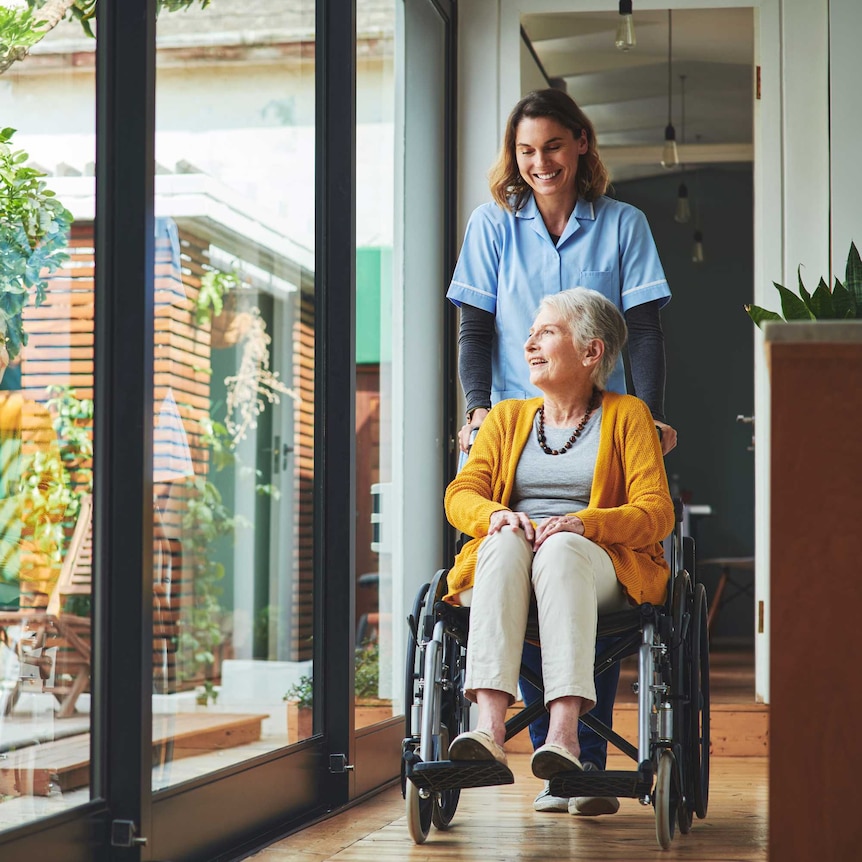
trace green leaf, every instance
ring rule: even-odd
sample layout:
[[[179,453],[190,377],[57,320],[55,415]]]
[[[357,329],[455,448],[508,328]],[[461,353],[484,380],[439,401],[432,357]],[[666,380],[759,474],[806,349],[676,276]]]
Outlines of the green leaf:
[[[812,316],[816,319],[834,319],[836,316],[833,309],[833,299],[825,280],[821,278],[819,283],[813,295],[810,299],[809,306]]]
[[[813,316],[801,298],[786,288],[774,282],[774,285],[779,292],[781,299],[782,312],[785,320],[808,320],[813,319]]]
[[[832,295],[832,301],[836,319],[854,319],[857,314],[857,308],[855,300],[853,296],[836,277]]]
[[[854,298],[857,316],[862,308],[862,261],[854,242],[852,243],[850,249],[847,260],[844,285]]]
[[[763,322],[774,320],[781,321],[782,317],[778,314],[756,305],[746,305],[744,308],[754,323],[760,328]]]
[[[811,305],[811,296],[805,288],[802,280],[801,271],[801,264],[800,264],[797,271],[798,275],[798,284],[799,294],[806,306],[813,312],[813,309]]]

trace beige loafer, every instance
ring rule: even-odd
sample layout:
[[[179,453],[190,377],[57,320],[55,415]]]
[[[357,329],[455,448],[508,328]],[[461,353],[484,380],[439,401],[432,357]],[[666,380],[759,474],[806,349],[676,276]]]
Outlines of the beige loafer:
[[[454,761],[490,761],[494,760],[507,767],[507,756],[503,748],[496,743],[491,735],[485,731],[479,730],[462,732],[449,745],[449,760]]]
[[[563,747],[552,743],[547,743],[535,751],[531,760],[531,768],[534,776],[544,779],[548,779],[560,773],[582,770],[582,765],[578,758],[569,751]]]
[[[588,796],[581,796],[568,799],[568,811],[571,815],[582,816],[595,816],[610,815],[616,813],[620,807],[620,802],[616,797]],[[591,762],[583,763],[584,771],[595,772],[601,770]]]

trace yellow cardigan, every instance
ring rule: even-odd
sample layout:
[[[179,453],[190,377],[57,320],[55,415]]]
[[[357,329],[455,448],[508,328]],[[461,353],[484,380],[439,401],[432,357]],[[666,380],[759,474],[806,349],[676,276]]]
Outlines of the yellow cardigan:
[[[660,445],[651,414],[643,401],[631,396],[605,392],[598,453],[588,508],[572,513],[584,522],[585,536],[601,546],[610,556],[618,578],[633,604],[664,602],[669,574],[661,542],[672,531],[674,516]],[[509,400],[498,403],[484,420],[465,465],[446,490],[445,505],[448,520],[455,528],[474,538],[464,545],[448,575],[448,601],[473,586],[477,551],[487,533],[491,513],[508,507],[519,457],[533,430],[534,417],[542,403],[541,397],[528,400]]]

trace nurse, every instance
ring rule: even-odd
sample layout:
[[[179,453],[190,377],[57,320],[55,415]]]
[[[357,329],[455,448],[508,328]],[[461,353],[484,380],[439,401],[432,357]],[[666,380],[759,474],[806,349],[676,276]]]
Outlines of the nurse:
[[[550,89],[530,92],[514,108],[507,121],[501,151],[489,174],[492,202],[481,205],[471,215],[447,296],[461,310],[459,374],[467,405],[466,421],[459,433],[460,449],[466,451],[472,430],[479,427],[494,403],[509,398],[530,398],[539,394],[529,381],[529,370],[523,360],[523,342],[542,296],[579,286],[600,291],[622,311],[629,331],[628,348],[634,394],[646,402],[661,433],[664,455],[676,445],[676,431],[666,423],[664,412],[665,359],[660,310],[670,299],[670,292],[646,218],[637,208],[604,196],[610,179],[598,153],[593,125],[573,100],[562,90]],[[533,803],[536,810],[589,815],[613,813],[620,807],[617,799],[584,797],[567,801],[550,795],[546,786]],[[619,665],[596,678],[597,704],[592,714],[611,727]],[[579,733],[584,768],[604,769],[608,744],[581,723]],[[609,391],[627,392],[621,357],[606,384]],[[529,727],[534,749],[545,743],[547,715]],[[541,674],[540,650],[525,644],[524,662]],[[537,699],[539,693],[522,678],[521,689],[526,703]]]

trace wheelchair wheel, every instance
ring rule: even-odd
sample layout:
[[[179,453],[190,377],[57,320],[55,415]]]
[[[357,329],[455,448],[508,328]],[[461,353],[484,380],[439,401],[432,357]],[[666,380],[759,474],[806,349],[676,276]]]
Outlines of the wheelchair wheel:
[[[434,826],[440,830],[448,829],[454,816],[460,797],[460,789],[452,789],[434,795],[431,813],[431,819]],[[441,730],[441,760],[448,760],[448,747],[450,738],[450,730],[444,726]]]
[[[439,754],[439,760],[448,760],[449,742],[469,727],[469,704],[465,705],[463,693],[463,673],[461,647],[453,637],[445,637],[444,663],[449,669],[448,674],[452,684],[449,690],[444,693],[441,709],[441,720]],[[432,810],[432,822],[437,829],[444,830],[448,829],[455,814],[460,797],[460,789],[450,789],[435,795]]]
[[[692,749],[692,766],[694,811],[701,820],[707,815],[709,787],[710,727],[710,686],[709,635],[707,625],[707,599],[704,584],[696,584],[692,604],[691,638],[690,687],[692,702],[690,713],[690,737]]]
[[[408,780],[405,795],[408,830],[411,838],[417,844],[424,843],[430,830],[434,805],[433,794],[423,798],[420,794],[419,788],[414,785],[412,781]]]
[[[674,774],[676,767],[675,759],[671,751],[666,749],[661,752],[658,767],[654,795],[657,840],[662,849],[668,849],[672,843],[680,795],[676,792],[677,780]]]
[[[418,732],[419,728],[412,728],[412,712],[411,707],[414,702],[415,686],[421,672],[417,665],[418,642],[414,635],[414,631],[421,637],[422,612],[430,585],[426,583],[420,588],[415,599],[408,627],[408,640],[406,653],[405,698],[404,702],[405,710],[406,736],[410,737]]]
[[[677,705],[674,710],[674,754],[681,778],[680,785],[686,791],[680,794],[676,815],[681,834],[686,834],[690,831],[693,818],[693,787],[691,755],[693,744],[691,737],[690,644],[690,623],[692,596],[691,580],[687,570],[682,570],[674,580],[674,590],[671,607],[672,617],[672,683]]]

